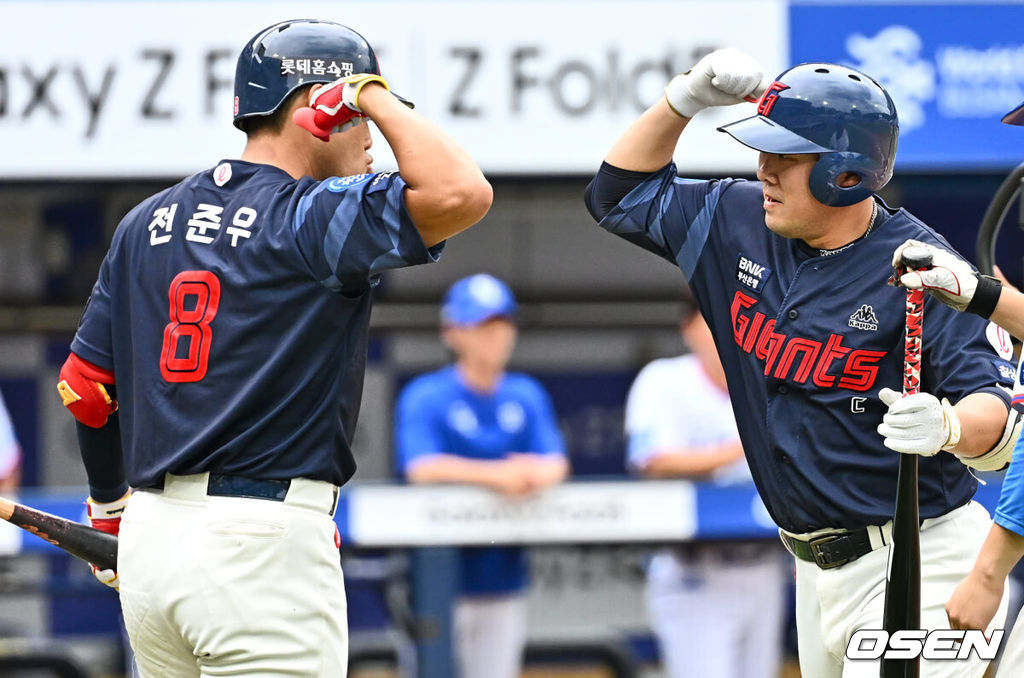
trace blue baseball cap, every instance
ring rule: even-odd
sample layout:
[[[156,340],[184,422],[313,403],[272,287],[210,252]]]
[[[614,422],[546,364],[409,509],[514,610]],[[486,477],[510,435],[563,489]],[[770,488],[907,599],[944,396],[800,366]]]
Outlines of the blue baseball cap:
[[[459,280],[453,284],[445,294],[441,308],[441,325],[457,325],[466,326],[477,325],[493,317],[514,316],[517,310],[517,304],[511,289],[503,282],[488,274],[476,274]]]

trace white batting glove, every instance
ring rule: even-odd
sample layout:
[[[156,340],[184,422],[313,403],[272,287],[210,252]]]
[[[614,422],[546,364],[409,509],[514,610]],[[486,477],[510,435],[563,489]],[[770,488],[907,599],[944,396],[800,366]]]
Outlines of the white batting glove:
[[[959,442],[961,435],[960,421],[953,407],[945,397],[940,401],[932,394],[920,393],[905,396],[889,388],[883,388],[879,393],[879,397],[889,410],[883,417],[883,423],[877,427],[877,432],[884,437],[885,446],[897,452],[925,456],[933,456],[941,450],[951,448]]]
[[[110,569],[100,570],[96,566],[89,564],[96,579],[105,585],[119,591],[119,577],[117,572]]]
[[[760,97],[770,83],[765,77],[763,68],[754,58],[732,47],[714,51],[704,57],[688,71],[672,79],[665,88],[666,99],[671,108],[682,117],[691,118],[704,108],[737,104],[752,98]]]
[[[894,278],[902,286],[912,289],[925,289],[942,302],[959,311],[970,311],[988,319],[994,309],[1001,292],[1001,284],[994,279],[981,276],[964,260],[947,250],[914,240],[907,240],[895,250],[893,257]],[[932,265],[930,269],[910,272],[903,263],[904,252],[910,248],[926,250],[932,257]]]

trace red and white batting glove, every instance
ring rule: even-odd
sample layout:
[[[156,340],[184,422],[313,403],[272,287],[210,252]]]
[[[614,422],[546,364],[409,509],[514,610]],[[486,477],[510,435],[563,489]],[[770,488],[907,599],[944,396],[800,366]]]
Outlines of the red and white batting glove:
[[[965,261],[952,252],[915,240],[907,240],[895,250],[893,257],[894,274],[891,283],[911,289],[924,289],[945,304],[959,311],[967,311],[989,318],[998,301],[1003,286],[995,279],[980,275]],[[903,263],[903,255],[908,250],[928,252],[932,258],[932,267],[926,270],[909,270]]]
[[[323,141],[328,141],[331,133],[344,131],[361,123],[366,116],[358,106],[358,97],[363,87],[370,83],[379,83],[386,89],[390,89],[388,84],[380,75],[361,73],[345,77],[313,91],[310,97],[309,106],[298,109],[293,115],[293,121]]]
[[[130,490],[121,498],[113,502],[107,503],[95,502],[91,497],[87,499],[88,516],[92,527],[111,535],[118,536],[122,514],[131,495]],[[117,590],[119,586],[119,579],[116,571],[109,569],[101,570],[90,564],[94,575],[100,582]]]

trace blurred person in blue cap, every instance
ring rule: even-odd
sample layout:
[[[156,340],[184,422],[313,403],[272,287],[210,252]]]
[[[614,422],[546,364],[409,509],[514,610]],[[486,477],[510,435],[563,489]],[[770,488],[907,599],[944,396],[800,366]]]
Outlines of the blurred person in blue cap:
[[[1024,435],[1018,438],[1006,473],[991,528],[971,571],[959,584],[946,605],[951,629],[985,629],[995,614],[1009,575],[1024,555]],[[979,274],[973,266],[952,252],[909,239],[894,252],[894,268],[900,261],[904,250],[911,247],[927,250],[932,256],[932,266],[929,270],[915,271],[899,270],[899,284],[912,289],[924,289],[937,299],[959,311],[974,313],[990,320],[1019,338],[1024,338],[1024,294],[997,279]],[[1018,616],[1009,637],[1005,639],[997,676],[1019,676],[1024,665],[1024,614]],[[1011,406],[1019,413],[1024,411],[1024,386],[1021,382],[1022,358]],[[1024,102],[1001,118],[1003,123],[1024,126]]]
[[[549,395],[535,379],[525,374],[506,371],[517,337],[515,298],[508,286],[491,275],[479,274],[458,280],[447,292],[441,306],[441,339],[453,354],[454,364],[416,378],[399,395],[395,419],[396,460],[401,473],[412,483],[461,483],[481,486],[513,499],[529,496],[563,480],[570,470]],[[454,649],[462,678],[519,678],[526,637],[526,610],[527,562],[524,548],[503,546],[460,549],[459,597],[453,609]]]

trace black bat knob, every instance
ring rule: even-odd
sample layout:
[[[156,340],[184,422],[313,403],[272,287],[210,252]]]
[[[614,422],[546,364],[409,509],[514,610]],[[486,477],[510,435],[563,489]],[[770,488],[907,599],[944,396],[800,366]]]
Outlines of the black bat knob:
[[[933,262],[932,258],[932,254],[928,249],[920,247],[908,247],[902,251],[902,262],[905,267],[912,270],[926,269],[931,267]]]

